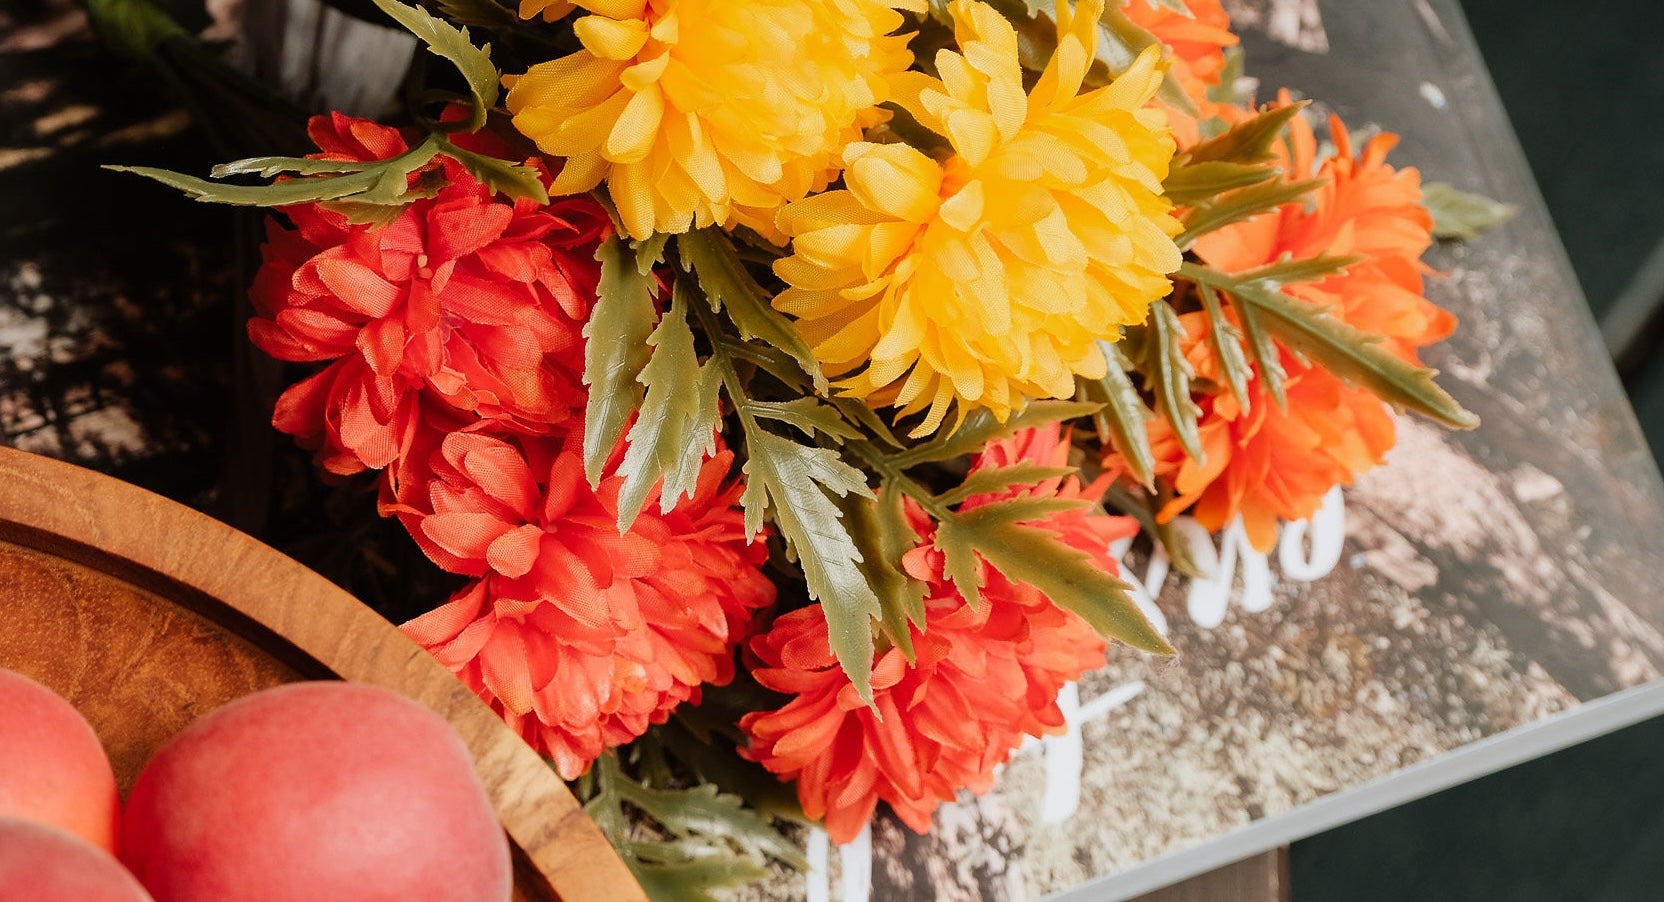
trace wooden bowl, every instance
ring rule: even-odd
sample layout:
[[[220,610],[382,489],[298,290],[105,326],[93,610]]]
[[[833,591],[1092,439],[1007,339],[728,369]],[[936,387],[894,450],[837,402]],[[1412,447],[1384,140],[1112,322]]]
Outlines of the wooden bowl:
[[[280,683],[304,679],[340,678],[376,684],[407,694],[444,716],[464,739],[514,849],[517,900],[579,902],[646,899],[625,866],[552,769],[446,669],[357,599],[290,558],[203,514],[121,481],[54,460],[0,447],[0,635],[0,665],[32,677],[63,695],[85,715],[103,739],[124,793],[152,751],[195,718],[233,699]]]

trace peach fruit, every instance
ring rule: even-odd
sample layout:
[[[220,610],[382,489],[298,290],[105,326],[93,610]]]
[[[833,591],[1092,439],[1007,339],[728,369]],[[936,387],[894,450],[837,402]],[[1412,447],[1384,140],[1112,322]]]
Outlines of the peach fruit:
[[[109,853],[57,828],[20,818],[0,817],[0,902],[154,902],[135,878]]]
[[[236,700],[194,722],[162,747],[144,767],[130,792],[120,826],[119,856],[159,902],[507,902],[513,889],[508,842],[474,770],[468,749],[443,718],[405,696],[373,686],[338,682],[302,682],[276,687]]]
[[[92,727],[70,703],[46,687],[23,675],[0,667],[0,817],[17,817],[57,827],[109,852],[113,852],[119,801],[117,786],[107,754]]]

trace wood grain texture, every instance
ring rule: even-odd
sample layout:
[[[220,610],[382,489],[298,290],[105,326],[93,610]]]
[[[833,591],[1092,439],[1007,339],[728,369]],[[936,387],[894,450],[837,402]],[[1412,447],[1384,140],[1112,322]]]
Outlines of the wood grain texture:
[[[217,704],[282,681],[331,675],[390,688],[416,699],[446,717],[472,751],[481,779],[518,851],[521,899],[639,900],[646,899],[604,837],[549,767],[459,681],[389,623],[318,575],[240,532],[164,498],[84,469],[8,449],[0,449],[0,589],[12,590],[12,610],[0,624],[0,664],[32,675],[65,692],[106,734],[125,784],[154,744]]]
[[[1290,895],[1288,872],[1287,848],[1283,847],[1245,859],[1174,886],[1138,897],[1132,902],[1288,902]]]

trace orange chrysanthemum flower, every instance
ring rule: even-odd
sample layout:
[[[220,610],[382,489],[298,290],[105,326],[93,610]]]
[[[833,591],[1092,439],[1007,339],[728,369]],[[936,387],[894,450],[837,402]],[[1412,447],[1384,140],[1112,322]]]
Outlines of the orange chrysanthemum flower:
[[[777,223],[793,240],[793,254],[775,263],[775,271],[790,287],[776,297],[775,307],[796,317],[825,372],[848,394],[910,413],[928,410],[915,435],[934,431],[950,409],[986,408],[1002,419],[1032,398],[1072,396],[1077,375],[1102,376],[1106,364],[1098,341],[1118,338],[1120,326],[1143,321],[1152,300],[1166,294],[1181,257],[1171,238],[1180,228],[1160,190],[1174,149],[1160,110],[1145,106],[1160,84],[1159,56],[1153,48],[1110,86],[1079,94],[1095,50],[1101,0],[1058,4],[1058,51],[1027,95],[1015,31],[991,6],[969,0],[950,4],[961,54],[942,49],[935,61],[941,80],[914,72],[897,79],[897,101],[920,123],[947,138],[956,152],[941,164],[906,144],[853,144],[845,152],[847,189],[827,192],[786,207]]]
[[[293,229],[271,222],[251,294],[257,316],[248,323],[251,340],[274,357],[291,361],[331,361],[329,367],[287,390],[277,403],[273,424],[316,448],[324,468],[342,474],[387,466],[407,451],[424,409],[455,429],[483,420],[504,422],[521,431],[545,432],[582,407],[581,326],[594,299],[599,274],[593,251],[608,227],[605,212],[589,198],[567,199],[545,207],[527,199],[505,204],[454,161],[445,160],[442,172],[448,183],[435,197],[413,201],[387,226],[354,225],[343,215],[317,203],[285,208]],[[396,130],[337,114],[312,120],[310,131],[328,159],[369,160],[389,158],[408,148]]]
[[[1238,108],[1209,100],[1209,89],[1220,85],[1225,63],[1225,49],[1239,44],[1238,37],[1229,30],[1229,19],[1219,0],[1182,0],[1190,15],[1173,10],[1167,5],[1149,0],[1125,0],[1121,11],[1135,23],[1147,30],[1167,48],[1170,60],[1169,73],[1203,119],[1240,112]],[[1170,124],[1180,149],[1194,145],[1200,138],[1197,118],[1184,111],[1169,108]]]
[[[747,714],[739,724],[752,740],[745,754],[785,779],[797,779],[799,798],[807,815],[823,820],[833,841],[847,842],[857,834],[882,799],[913,829],[924,833],[937,806],[965,787],[980,793],[990,788],[994,771],[1027,736],[1056,732],[1064,726],[1055,698],[1065,683],[1104,664],[1105,643],[1084,620],[1055,606],[1031,586],[1013,583],[984,565],[980,604],[973,610],[944,575],[942,554],[933,547],[934,525],[915,508],[909,513],[921,540],[903,559],[906,572],[926,585],[926,629],[911,631],[916,658],[910,665],[898,648],[879,649],[872,666],[873,708],[862,702],[832,653],[823,609],[816,605],[787,614],[749,644],[759,663],[752,672],[763,686],[793,696],[780,710]],[[1137,529],[1132,520],[1083,510],[1071,510],[1044,524],[1112,573],[1116,567],[1107,546]],[[1004,465],[1019,459],[1055,465],[1064,461],[1069,446],[1054,428],[1030,431],[988,448],[976,468]],[[1093,496],[1072,479],[1050,481],[1030,491],[1066,498]],[[1013,496],[1009,491],[967,500],[968,508]]]
[[[400,502],[389,504],[433,560],[446,570],[484,577],[435,610],[404,625],[404,631],[452,669],[569,779],[581,774],[605,748],[631,741],[685,700],[698,700],[702,683],[725,684],[733,675],[733,646],[746,635],[753,612],[773,602],[775,587],[760,573],[766,546],[748,543],[736,503],[741,486],[727,478],[733,456],[725,450],[704,463],[696,492],[666,515],[652,501],[623,536],[617,530],[617,494],[623,478],[606,477],[597,491],[588,487],[577,444],[533,436],[514,441],[478,434],[452,433],[431,460],[431,479],[408,485]]]
[[[1272,213],[1201,237],[1194,249],[1206,263],[1225,272],[1240,272],[1287,258],[1308,259],[1323,255],[1363,257],[1343,272],[1318,281],[1285,286],[1285,293],[1329,311],[1354,327],[1382,338],[1382,345],[1407,360],[1417,362],[1417,349],[1450,335],[1455,317],[1424,298],[1422,254],[1431,243],[1431,217],[1421,202],[1419,175],[1415,169],[1396,170],[1384,162],[1397,137],[1383,133],[1369,140],[1356,157],[1345,125],[1333,117],[1329,122],[1337,154],[1315,166],[1315,143],[1310,127],[1300,118],[1292,122],[1286,162],[1291,180],[1315,176],[1326,180],[1307,203],[1290,203]],[[1218,530],[1240,515],[1253,546],[1266,551],[1275,543],[1277,521],[1310,517],[1329,488],[1352,483],[1355,476],[1380,463],[1396,439],[1388,406],[1365,388],[1348,386],[1328,371],[1283,352],[1288,407],[1280,410],[1257,377],[1250,384],[1248,410],[1227,392],[1201,399],[1200,426],[1205,462],[1185,456],[1166,422],[1157,421],[1150,432],[1163,475],[1172,481],[1179,495],[1162,513],[1169,517],[1188,507],[1204,526]],[[1204,378],[1220,378],[1208,343],[1205,313],[1186,314],[1189,358]]]
[[[574,23],[584,50],[534,67],[511,83],[506,102],[517,128],[547,152],[567,159],[552,189],[561,194],[586,191],[605,181],[627,231],[638,240],[653,232],[678,233],[693,227],[741,223],[773,236],[773,214],[782,205],[820,189],[837,176],[841,149],[887,115],[875,105],[888,99],[888,79],[912,63],[894,3],[866,0],[586,0],[578,4],[592,13]],[[542,9],[533,2],[523,12]]]

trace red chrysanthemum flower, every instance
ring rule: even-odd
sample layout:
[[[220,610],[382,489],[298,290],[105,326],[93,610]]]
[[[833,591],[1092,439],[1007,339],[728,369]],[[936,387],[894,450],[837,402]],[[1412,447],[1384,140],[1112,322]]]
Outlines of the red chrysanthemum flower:
[[[342,214],[317,203],[284,208],[293,228],[269,222],[263,262],[250,292],[258,316],[249,322],[249,336],[264,351],[286,361],[331,361],[325,369],[291,388],[278,400],[273,424],[319,450],[320,464],[336,474],[386,466],[405,453],[423,416],[438,417],[434,428],[448,430],[483,421],[501,421],[517,431],[546,433],[582,407],[581,327],[593,302],[598,275],[593,251],[608,227],[605,213],[589,198],[568,198],[544,207],[526,199],[505,204],[455,162],[445,158],[439,169],[447,183],[435,197],[415,200],[388,225],[353,224]],[[313,119],[309,129],[324,158],[362,161],[394,157],[408,146],[395,129],[337,114]]]
[[[741,486],[727,478],[733,455],[724,450],[704,463],[696,491],[668,514],[661,513],[653,497],[625,535],[617,529],[617,497],[623,478],[608,476],[597,491],[588,487],[577,442],[534,436],[505,439],[477,433],[447,435],[430,461],[430,478],[407,483],[401,500],[385,506],[403,521],[429,556],[448,571],[484,577],[433,611],[404,625],[405,632],[451,668],[569,779],[581,774],[605,748],[633,740],[682,701],[697,699],[703,683],[725,684],[733,675],[732,647],[747,634],[752,614],[774,600],[774,585],[759,571],[767,550],[762,543],[748,543],[737,501]]]
[[[780,776],[798,781],[798,794],[806,815],[823,819],[832,839],[845,843],[857,834],[882,799],[911,827],[924,833],[936,807],[965,787],[980,793],[990,788],[994,770],[1027,735],[1042,735],[1064,727],[1055,699],[1063,684],[1104,664],[1105,643],[1082,618],[1058,608],[1031,586],[1011,582],[984,564],[980,603],[973,609],[943,573],[943,555],[933,547],[935,524],[914,508],[909,515],[921,541],[902,562],[910,575],[926,584],[926,629],[911,631],[916,657],[910,665],[897,647],[878,650],[872,667],[873,709],[862,702],[832,653],[823,609],[817,604],[777,618],[769,632],[752,640],[750,648],[760,662],[752,673],[763,686],[794,696],[780,710],[747,714],[739,723],[752,740],[745,754]],[[1133,520],[1093,512],[1083,505],[1043,523],[1110,573],[1117,569],[1108,544],[1137,530]],[[984,468],[1024,460],[1056,465],[1065,461],[1069,445],[1056,428],[1029,430],[988,448],[974,466]],[[1090,498],[1099,486],[1084,488],[1073,478],[967,500],[966,508],[1030,492],[1070,499]]]
[[[1336,153],[1317,166],[1312,129],[1298,117],[1292,122],[1285,164],[1290,180],[1315,176],[1326,181],[1312,196],[1312,203],[1290,203],[1269,214],[1200,237],[1194,249],[1206,263],[1225,272],[1241,272],[1284,259],[1309,259],[1324,255],[1363,257],[1340,274],[1283,288],[1287,294],[1326,309],[1352,326],[1382,338],[1382,346],[1415,363],[1418,349],[1450,335],[1456,319],[1424,297],[1421,255],[1431,243],[1431,219],[1421,200],[1419,175],[1415,169],[1396,170],[1384,162],[1397,137],[1386,133],[1370,139],[1356,157],[1346,127],[1337,118],[1329,120]],[[1249,384],[1247,411],[1228,391],[1199,399],[1203,462],[1187,457],[1165,420],[1151,423],[1151,438],[1160,474],[1171,480],[1179,495],[1161,512],[1168,518],[1187,508],[1207,529],[1221,529],[1240,515],[1251,543],[1263,552],[1275,543],[1277,521],[1310,518],[1328,491],[1381,462],[1395,442],[1395,427],[1388,406],[1366,388],[1349,386],[1328,371],[1283,352],[1287,406],[1281,410],[1257,376]],[[1204,313],[1185,314],[1187,355],[1201,377],[1223,384]]]

